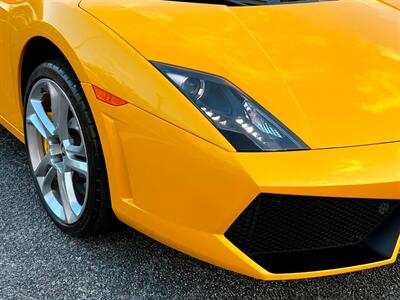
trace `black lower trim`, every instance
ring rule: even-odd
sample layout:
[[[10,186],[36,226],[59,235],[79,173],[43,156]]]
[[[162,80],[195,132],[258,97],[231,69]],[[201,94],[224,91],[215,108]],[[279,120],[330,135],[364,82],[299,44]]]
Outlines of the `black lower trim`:
[[[334,269],[370,263],[387,259],[387,257],[384,257],[373,251],[372,249],[360,247],[344,247],[342,248],[336,248],[312,251],[299,252],[276,254],[262,255],[253,257],[253,260],[265,268],[272,273],[283,273],[306,272],[310,271]]]
[[[391,259],[400,233],[400,200],[390,200],[331,198],[262,194],[254,200],[232,225],[225,234],[228,239],[247,255],[268,271],[274,273],[292,273],[334,269],[366,264]]]

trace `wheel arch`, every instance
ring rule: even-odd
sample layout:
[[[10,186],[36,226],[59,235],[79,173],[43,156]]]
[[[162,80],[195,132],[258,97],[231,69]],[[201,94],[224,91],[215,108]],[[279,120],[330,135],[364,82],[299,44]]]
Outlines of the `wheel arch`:
[[[49,60],[56,59],[63,59],[66,61],[68,61],[58,47],[48,39],[41,36],[35,36],[28,41],[25,46],[21,55],[20,62],[20,68],[19,77],[20,89],[22,97],[23,102],[26,91],[27,85],[29,78],[36,67],[42,63]]]
[[[23,103],[29,77],[37,66],[46,61],[57,59],[63,59],[71,68],[80,81],[86,81],[86,76],[83,70],[82,66],[78,66],[79,61],[71,47],[64,44],[68,43],[65,41],[61,47],[59,43],[55,42],[54,39],[44,35],[34,35],[25,41],[20,53],[19,62],[18,78],[21,104],[23,108]],[[69,49],[65,50],[67,46]]]

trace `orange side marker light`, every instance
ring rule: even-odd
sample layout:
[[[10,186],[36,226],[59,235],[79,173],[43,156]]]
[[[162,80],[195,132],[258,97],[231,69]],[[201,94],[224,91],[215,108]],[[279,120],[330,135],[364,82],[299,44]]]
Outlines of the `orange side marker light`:
[[[128,102],[122,99],[107,92],[102,89],[95,86],[93,86],[93,89],[95,94],[98,100],[99,99],[101,101],[114,106],[121,106],[127,104]]]

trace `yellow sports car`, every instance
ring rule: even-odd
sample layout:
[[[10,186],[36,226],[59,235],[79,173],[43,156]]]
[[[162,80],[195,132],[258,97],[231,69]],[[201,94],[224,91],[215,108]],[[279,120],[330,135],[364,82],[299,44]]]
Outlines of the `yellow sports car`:
[[[205,1],[131,0],[0,0],[0,124],[25,143],[38,193],[51,219],[66,233],[80,237],[92,235],[106,230],[118,220],[170,246],[200,259],[237,272],[265,280],[304,278],[337,274],[395,263],[400,246],[400,0],[345,0],[329,1],[307,0],[245,0]]]

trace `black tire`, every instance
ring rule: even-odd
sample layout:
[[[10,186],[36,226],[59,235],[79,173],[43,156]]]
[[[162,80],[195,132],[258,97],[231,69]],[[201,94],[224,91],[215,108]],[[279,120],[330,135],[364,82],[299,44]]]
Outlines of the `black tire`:
[[[98,234],[108,230],[117,222],[112,211],[109,190],[107,174],[102,149],[96,126],[84,93],[77,77],[68,63],[61,59],[48,61],[39,65],[32,73],[28,81],[26,91],[24,98],[24,124],[26,133],[26,110],[28,97],[33,86],[38,80],[45,78],[51,79],[59,85],[69,98],[81,126],[86,148],[88,164],[88,172],[90,180],[89,184],[87,200],[84,210],[76,223],[72,224],[66,224],[56,217],[45,202],[44,197],[35,178],[34,181],[42,203],[51,218],[60,229],[71,236],[80,237],[86,237]],[[30,163],[31,172],[33,175],[32,163]],[[25,143],[27,146],[27,135],[25,135]],[[29,150],[26,146],[29,158]]]

